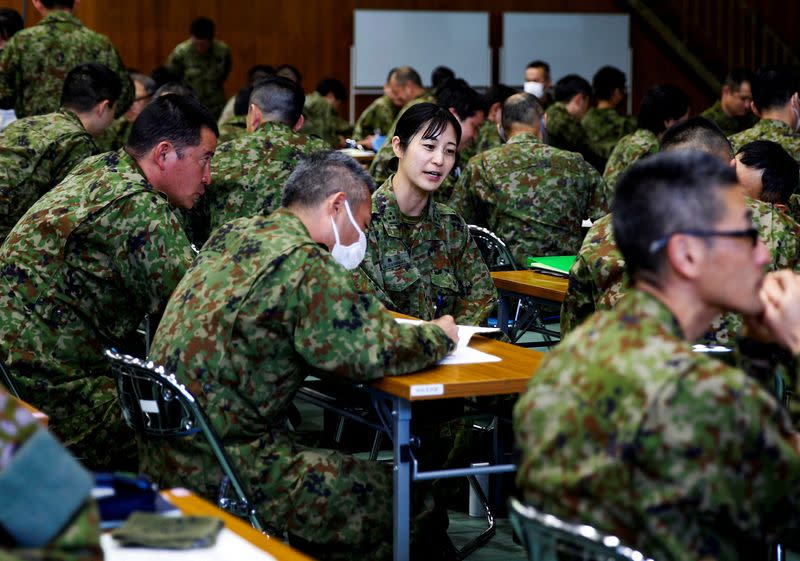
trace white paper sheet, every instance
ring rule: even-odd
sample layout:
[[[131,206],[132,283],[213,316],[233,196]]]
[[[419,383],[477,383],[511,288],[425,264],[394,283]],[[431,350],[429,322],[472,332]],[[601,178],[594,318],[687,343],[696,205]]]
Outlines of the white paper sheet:
[[[441,360],[436,364],[445,365],[468,364],[495,362],[503,360],[496,356],[475,349],[468,346],[472,336],[477,333],[486,333],[500,331],[496,328],[462,325],[458,325],[458,332],[459,340],[456,349]],[[399,323],[416,325],[424,322],[420,320],[401,318],[394,318]]]
[[[107,561],[179,561],[183,560],[202,561],[277,561],[275,557],[265,552],[226,528],[223,528],[218,537],[214,547],[184,550],[176,550],[122,547],[107,533],[101,534],[101,545]]]

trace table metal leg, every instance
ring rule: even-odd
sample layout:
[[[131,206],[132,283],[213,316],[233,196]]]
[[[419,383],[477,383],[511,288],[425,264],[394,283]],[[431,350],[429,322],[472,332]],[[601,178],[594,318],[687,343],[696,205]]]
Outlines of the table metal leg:
[[[410,526],[411,462],[410,441],[411,403],[398,397],[392,397],[392,430],[394,438],[393,511],[394,526],[393,537],[393,545],[394,561],[409,561]]]
[[[509,335],[509,302],[510,298],[508,293],[500,289],[498,300],[498,326],[504,334]]]

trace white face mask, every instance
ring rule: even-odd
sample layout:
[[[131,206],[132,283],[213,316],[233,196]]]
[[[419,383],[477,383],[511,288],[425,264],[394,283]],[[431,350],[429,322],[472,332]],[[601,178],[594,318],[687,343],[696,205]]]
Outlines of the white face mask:
[[[352,213],[347,200],[344,201],[345,208],[350,222],[358,233],[358,241],[350,245],[345,246],[341,244],[338,230],[332,216],[331,219],[335,241],[331,254],[334,260],[348,270],[355,269],[363,261],[367,247],[367,241],[364,233],[354,220]]]
[[[526,81],[523,85],[524,92],[531,94],[539,98],[543,97],[544,91],[544,84],[540,82]]]

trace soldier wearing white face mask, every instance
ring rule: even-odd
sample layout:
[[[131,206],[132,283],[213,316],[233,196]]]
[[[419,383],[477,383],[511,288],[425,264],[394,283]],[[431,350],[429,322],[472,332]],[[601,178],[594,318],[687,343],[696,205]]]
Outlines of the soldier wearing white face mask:
[[[528,64],[525,70],[525,80],[523,87],[525,92],[535,95],[545,110],[553,102],[552,93],[552,82],[550,76],[550,67],[548,63],[541,60],[535,60]]]

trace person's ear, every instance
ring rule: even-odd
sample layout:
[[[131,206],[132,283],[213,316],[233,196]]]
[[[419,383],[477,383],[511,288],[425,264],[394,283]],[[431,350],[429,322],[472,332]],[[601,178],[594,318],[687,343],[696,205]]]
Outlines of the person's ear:
[[[263,114],[259,107],[253,103],[251,103],[248,108],[248,112],[246,118],[247,131],[252,132],[258,128],[263,122]]]
[[[170,152],[173,151],[173,145],[168,141],[163,141],[158,143],[151,152],[154,163],[161,171],[165,170]]]
[[[298,132],[302,127],[305,121],[304,117],[305,116],[301,114],[297,121],[292,128],[293,132]]]
[[[391,140],[391,145],[394,153],[396,157],[401,158],[403,157],[404,153],[399,136],[393,136]]]
[[[696,278],[700,275],[705,257],[707,247],[703,240],[683,234],[673,234],[667,242],[666,250],[667,258],[672,268],[676,273],[685,278],[691,280]]]

